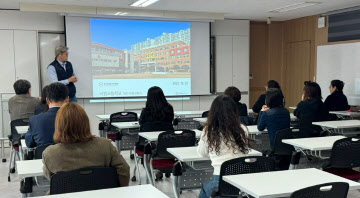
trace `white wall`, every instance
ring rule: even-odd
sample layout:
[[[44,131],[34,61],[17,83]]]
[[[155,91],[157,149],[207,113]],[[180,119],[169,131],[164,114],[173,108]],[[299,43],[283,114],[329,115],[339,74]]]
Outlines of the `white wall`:
[[[24,72],[20,70],[16,70],[16,65],[19,61],[24,67],[28,63],[24,58],[26,50],[16,49],[11,49],[18,47],[10,45],[10,41],[14,39],[14,35],[21,35],[27,33],[25,30],[29,32],[27,37],[33,38],[33,33],[38,31],[47,32],[58,32],[64,31],[64,24],[63,17],[53,13],[37,13],[14,11],[0,11],[0,39],[0,43],[8,43],[10,47],[6,49],[0,48],[1,67],[5,72],[0,72],[0,93],[7,92],[13,92],[12,85],[17,76],[28,79],[38,79],[38,81],[31,83],[39,87],[40,80],[38,74],[38,70],[31,72]],[[216,44],[220,49],[223,48],[229,53],[223,56],[230,55],[229,58],[221,58],[222,54],[218,51],[216,66],[216,92],[223,92],[226,87],[232,85],[238,87],[242,91],[249,91],[249,60],[249,21],[237,20],[229,21],[217,21],[212,24],[212,34],[218,40]],[[98,135],[97,129],[98,121],[95,115],[102,114],[108,114],[126,109],[140,109],[145,106],[145,102],[107,102],[91,103],[89,99],[79,99],[79,104],[83,106],[89,117],[91,124],[92,133]],[[208,110],[215,96],[191,96],[190,99],[175,101],[168,101],[174,106],[174,110]],[[9,132],[8,116],[5,108],[1,110],[6,118],[1,117],[1,125],[5,134]],[[40,50],[38,39],[27,45],[31,45],[27,49],[33,51],[36,44],[38,52]],[[34,55],[37,61],[36,67],[39,67],[39,56],[37,52],[28,59],[34,61]],[[242,102],[248,104],[248,95],[242,95]],[[6,106],[7,99],[2,99],[2,106]],[[30,42],[25,37],[23,42]],[[17,42],[21,47],[22,41]],[[2,31],[1,30],[10,30],[10,32]],[[227,42],[219,42],[223,40],[227,40]],[[230,82],[225,80],[230,78]],[[17,75],[16,71],[21,72]],[[14,31],[22,31],[16,33]]]

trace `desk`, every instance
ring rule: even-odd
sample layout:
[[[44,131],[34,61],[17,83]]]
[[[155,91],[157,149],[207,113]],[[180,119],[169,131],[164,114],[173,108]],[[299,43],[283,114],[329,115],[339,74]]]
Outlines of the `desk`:
[[[337,115],[337,117],[347,119],[349,118],[352,119],[356,117],[359,118],[360,116],[360,112],[355,112],[339,111],[331,111],[328,113]]]
[[[140,128],[139,122],[138,121],[135,121],[131,122],[115,122],[110,124],[112,125],[119,129],[127,129]]]
[[[317,157],[321,159],[326,159],[327,157],[321,155],[322,151],[329,150],[331,150],[333,146],[334,142],[340,139],[347,138],[344,136],[329,136],[325,137],[315,137],[309,138],[289,139],[285,139],[281,142],[294,146],[295,149],[298,155],[301,155],[298,153],[302,152],[306,152],[309,156],[310,155]],[[297,163],[293,165],[290,165],[289,169],[296,169]],[[295,153],[294,155],[293,153],[292,158],[298,157]],[[298,161],[294,159],[293,159],[292,161]]]
[[[295,110],[297,107],[289,107],[289,109]]]
[[[223,177],[223,180],[229,183],[238,188],[242,191],[256,198],[281,197],[288,197],[295,191],[311,186],[325,183],[334,182],[344,182],[349,183],[349,190],[360,189],[360,183],[355,182],[320,170],[313,168],[308,169],[304,169],[292,170],[269,172],[246,174],[226,176]]]
[[[193,162],[205,161],[210,160],[210,158],[201,156],[197,153],[197,148],[196,146],[194,147],[185,147],[167,148],[167,151],[171,154],[179,160],[177,161],[185,162],[191,164],[190,166],[193,167]],[[174,194],[176,198],[179,198],[180,185],[179,176],[173,176],[173,188]],[[262,156],[262,153],[258,151],[254,150],[250,150],[250,152],[246,155],[249,156]],[[203,168],[202,170],[198,170],[197,174],[196,171],[194,175],[199,175],[199,177],[204,176],[206,177],[205,173],[200,173],[198,172],[203,171]],[[188,178],[187,182],[191,182],[193,180]],[[203,180],[207,178],[201,178]],[[201,185],[201,183],[199,187],[200,189]],[[200,180],[200,178],[197,179]],[[185,173],[186,175],[186,170]]]
[[[207,111],[209,110],[202,110],[198,111],[174,111],[174,116],[177,117],[201,117],[203,112]]]
[[[18,134],[22,135],[20,134],[26,134],[26,133],[28,130],[29,126],[16,126],[15,129],[16,127],[16,132],[17,130]]]
[[[140,132],[139,135],[140,136],[146,139],[150,142],[154,142],[158,140],[158,137],[160,133],[165,132],[163,131],[157,131],[153,132]],[[201,131],[196,129],[192,129],[193,132],[194,130],[197,139],[199,139],[201,134]]]
[[[343,129],[348,129],[360,127],[360,120],[342,120],[338,121],[330,121],[318,122],[314,122],[311,124],[321,126],[323,129],[329,131],[331,134],[331,132],[335,132],[343,134],[344,133]]]
[[[42,168],[43,166],[42,159],[38,159],[36,160],[31,160],[19,161],[17,162],[17,166],[18,174],[19,178],[23,178],[39,176],[44,176]]]
[[[56,195],[45,196],[37,197],[40,198],[75,198],[73,197],[80,198],[90,198],[109,197],[113,197],[134,198],[169,198],[169,197],[151,185],[139,185],[135,186],[121,187],[116,188],[104,189],[99,190],[87,191],[73,193],[69,193]]]

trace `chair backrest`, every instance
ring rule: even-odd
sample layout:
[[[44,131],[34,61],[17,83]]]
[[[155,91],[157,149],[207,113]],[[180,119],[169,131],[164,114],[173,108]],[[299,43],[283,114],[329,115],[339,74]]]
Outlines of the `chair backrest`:
[[[295,132],[299,132],[299,129],[293,129],[289,128],[287,129],[283,129],[277,132],[276,133],[272,150],[273,150],[274,154],[279,155],[292,155],[294,148],[292,145],[286,144],[281,141],[284,139],[293,139],[297,136],[294,135]]]
[[[202,114],[203,119],[204,117],[208,117],[209,111],[204,111]]]
[[[43,152],[48,146],[53,145],[56,143],[52,143],[50,144],[46,144],[36,147],[34,153],[34,159],[42,159],[42,154]]]
[[[194,131],[188,130],[184,130],[178,131],[170,130],[159,134],[157,143],[156,152],[153,157],[170,158],[174,158],[174,156],[167,152],[167,148],[180,147],[186,147],[195,146],[196,140],[196,136]]]
[[[333,183],[327,183],[313,186],[302,189],[299,190],[294,192],[290,197],[291,198],[346,198],[348,193],[349,188],[349,184],[344,182],[335,182]]]
[[[172,123],[166,122],[149,122],[140,126],[140,132],[144,132],[159,131],[163,131],[172,130],[174,129]]]
[[[253,173],[273,171],[275,171],[275,160],[271,158],[259,156],[247,156],[249,157],[234,158],[236,159],[229,160],[223,163],[221,166],[219,182],[219,188],[218,195],[223,196],[234,196],[239,195],[239,189],[228,183],[224,181],[223,181],[222,177],[228,175],[233,175]]]
[[[349,137],[351,138],[346,138],[338,140],[335,142],[331,151],[330,162],[330,167],[335,168],[349,168],[360,167],[360,138],[352,137],[354,138]]]
[[[116,170],[114,167],[90,167],[88,168],[84,168],[76,170],[65,172],[59,172],[53,175],[50,180],[50,194],[52,195],[57,194],[77,192],[83,191],[94,190],[119,187],[118,178]]]
[[[29,124],[29,119],[27,118],[25,119],[20,119],[14,120],[10,122],[11,135],[11,139],[13,140],[18,139],[20,139],[20,134],[17,133],[19,132],[17,132],[15,127],[18,126],[28,126]]]
[[[110,119],[109,123],[108,132],[109,130],[113,130],[117,129],[115,128],[111,125],[111,123],[116,122],[125,122],[138,121],[138,117],[137,113],[133,112],[118,112],[110,115]]]

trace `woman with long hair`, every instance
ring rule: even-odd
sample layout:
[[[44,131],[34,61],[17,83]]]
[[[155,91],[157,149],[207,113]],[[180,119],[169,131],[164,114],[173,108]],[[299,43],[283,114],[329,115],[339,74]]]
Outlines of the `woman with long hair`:
[[[198,198],[205,198],[210,197],[214,188],[218,186],[220,170],[222,163],[228,160],[245,156],[249,151],[249,145],[248,132],[246,127],[240,123],[239,116],[239,112],[235,102],[230,96],[222,95],[216,98],[213,102],[210,109],[207,121],[204,127],[197,149],[198,154],[202,156],[209,156],[214,167],[213,180],[209,180],[204,182]]]
[[[152,86],[154,87],[149,88],[147,95],[147,99],[145,108],[142,110],[139,121],[139,124],[142,125],[148,122],[157,122],[155,121],[164,122],[168,122],[172,123],[172,122],[174,118],[174,111],[172,105],[168,103],[163,92],[161,88],[156,86]]]

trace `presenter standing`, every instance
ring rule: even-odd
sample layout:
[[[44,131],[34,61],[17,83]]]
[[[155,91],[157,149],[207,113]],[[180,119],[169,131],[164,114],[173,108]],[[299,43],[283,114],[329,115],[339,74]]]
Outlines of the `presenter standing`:
[[[55,49],[55,54],[56,58],[55,59],[47,68],[47,73],[51,83],[58,82],[65,84],[67,86],[69,93],[69,102],[77,102],[76,93],[76,88],[74,84],[78,81],[77,77],[75,75],[72,65],[68,60],[68,47],[62,46],[57,46]]]

